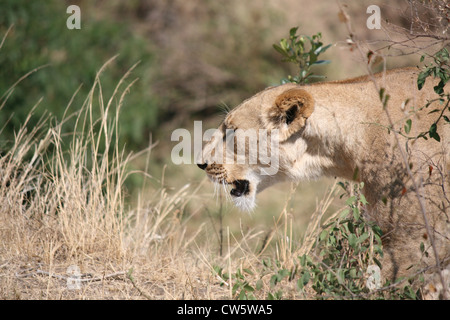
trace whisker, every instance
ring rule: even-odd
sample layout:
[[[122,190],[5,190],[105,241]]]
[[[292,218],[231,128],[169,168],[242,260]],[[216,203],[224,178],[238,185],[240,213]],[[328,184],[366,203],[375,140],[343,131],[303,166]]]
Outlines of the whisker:
[[[231,201],[231,197],[229,193],[228,192],[227,186],[225,180],[222,180],[222,183],[223,191],[225,194],[225,198],[229,201]]]
[[[222,102],[218,107],[223,114],[225,114],[225,116],[231,111],[231,107],[229,106],[224,102]]]
[[[220,192],[220,186],[218,182],[215,182],[213,183],[214,187],[214,196],[216,200],[216,204],[217,204],[221,201]]]

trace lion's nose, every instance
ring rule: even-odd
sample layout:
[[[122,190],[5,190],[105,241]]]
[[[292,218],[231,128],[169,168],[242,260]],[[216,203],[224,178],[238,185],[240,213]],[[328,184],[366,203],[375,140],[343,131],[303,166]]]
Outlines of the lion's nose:
[[[203,164],[197,164],[199,168],[203,170],[207,167],[207,163]]]

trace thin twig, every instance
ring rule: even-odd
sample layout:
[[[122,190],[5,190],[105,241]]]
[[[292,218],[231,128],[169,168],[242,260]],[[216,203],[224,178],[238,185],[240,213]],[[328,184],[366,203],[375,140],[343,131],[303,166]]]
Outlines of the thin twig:
[[[74,279],[78,282],[90,282],[101,281],[107,279],[113,278],[117,278],[126,274],[126,272],[124,271],[117,272],[109,274],[102,276],[91,278],[83,278],[83,275],[77,276],[78,277],[72,276],[65,276],[37,269],[35,272],[34,272],[23,274],[16,273],[15,276],[19,278],[23,278],[38,275],[43,275],[62,280]]]
[[[150,300],[152,300],[150,296],[140,288],[139,288],[135,282],[133,276],[132,278],[132,273],[133,269],[130,269],[127,274],[127,277],[130,281],[135,289],[143,296],[147,299]]]
[[[12,28],[13,28],[14,24],[13,24],[11,25],[10,25],[3,37],[1,42],[0,43],[0,49],[1,49],[8,35]]]

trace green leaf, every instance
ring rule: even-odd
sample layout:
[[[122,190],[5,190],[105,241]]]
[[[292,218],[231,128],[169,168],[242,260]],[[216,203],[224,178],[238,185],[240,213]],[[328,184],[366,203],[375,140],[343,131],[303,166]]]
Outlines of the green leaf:
[[[384,95],[385,91],[385,90],[386,89],[382,88],[379,90],[379,94],[380,100],[383,100]]]
[[[306,254],[302,255],[299,259],[300,259],[300,264],[303,268],[304,267],[306,266]]]
[[[271,268],[272,266],[272,264],[270,258],[267,260],[263,259],[263,265],[267,268]]]
[[[290,272],[286,269],[283,269],[278,272],[280,282],[283,278],[284,278],[288,276],[289,276]]]
[[[355,202],[356,198],[356,196],[353,196],[351,197],[346,200],[346,204],[350,206],[351,205]]]
[[[435,123],[433,123],[430,128],[429,131],[429,133],[430,137],[438,141],[439,143],[440,141],[440,137],[438,133],[437,132],[437,124]]]
[[[377,235],[380,237],[384,234],[383,233],[381,229],[378,225],[374,225],[373,224],[372,229],[375,233]]]
[[[262,289],[263,285],[263,283],[262,279],[260,279],[256,282],[256,286],[255,286],[258,291]]]
[[[333,45],[331,44],[328,45],[322,48],[321,53],[323,53],[329,48]]]
[[[240,287],[240,283],[237,283],[233,285],[232,290],[233,295],[235,294]]]
[[[349,212],[348,208],[347,210],[346,208],[340,215],[340,219],[345,219],[347,216]]]
[[[308,71],[306,69],[302,69],[304,70],[301,70],[300,75],[303,79],[306,78],[307,74]]]
[[[280,42],[281,49],[285,52],[285,55],[289,57],[289,55],[287,53],[289,49],[289,44],[288,44],[286,39],[281,39]]]
[[[348,241],[350,246],[355,249],[356,249],[356,246],[358,242],[358,239],[355,234],[350,234],[348,237]]]
[[[329,60],[317,60],[319,61],[315,61],[315,62],[311,64],[314,65],[320,65],[325,64],[329,64],[332,62]]]
[[[308,63],[309,66],[314,65],[317,60],[317,55],[316,55],[312,53],[309,54],[309,59],[310,59]]]
[[[252,275],[254,274],[250,269],[246,268],[244,268],[243,271],[245,271],[247,274]]]
[[[360,201],[363,205],[367,205],[368,203],[364,195],[362,194],[360,194]]]
[[[435,92],[439,95],[442,95],[444,92],[444,82],[442,80],[438,83],[439,84],[433,87],[433,88]]]
[[[214,266],[213,269],[217,274],[217,275],[222,276],[222,270],[223,270],[222,268],[218,266]]]
[[[369,236],[370,235],[366,232],[364,233],[360,236],[358,240],[360,242],[358,243],[363,243]]]
[[[273,48],[278,52],[284,56],[286,57],[288,56],[285,50],[279,46],[275,44],[273,44]]]
[[[294,27],[290,29],[289,33],[291,37],[295,37],[296,34],[299,27]]]
[[[426,70],[420,73],[419,74],[417,80],[418,89],[421,90],[423,87],[425,83],[426,78],[431,75],[432,70],[430,69],[426,69]]]
[[[270,280],[270,284],[272,288],[273,287],[279,282],[278,280],[278,276],[275,274],[274,276],[273,274]]]
[[[352,222],[353,221],[348,221],[347,226],[350,233],[354,233],[354,226]]]
[[[416,299],[416,295],[414,291],[410,286],[406,286],[404,289],[404,292],[405,296],[409,298],[414,300]]]
[[[382,268],[382,267],[381,263],[378,259],[374,258],[373,259],[373,260],[377,265],[381,270]]]
[[[353,210],[353,215],[355,219],[355,220],[359,220],[360,216],[360,213],[358,208],[356,207],[352,208]]]
[[[334,245],[336,243],[336,239],[334,235],[330,235],[328,239],[329,244]]]
[[[406,121],[406,125],[404,126],[405,130],[405,133],[408,134],[409,134],[409,133],[411,129],[412,121],[413,120],[409,119]]]
[[[345,270],[343,269],[339,269],[337,272],[338,280],[339,284],[343,285],[345,278]]]
[[[301,288],[302,288],[309,282],[310,278],[311,277],[309,272],[308,271],[304,271],[306,272],[302,275],[301,279],[299,279],[299,284],[301,281]]]
[[[386,108],[388,100],[390,99],[390,95],[388,94],[386,94],[383,101],[383,107]]]
[[[357,167],[355,167],[353,174],[353,180],[357,180],[358,178],[359,172],[359,168]]]
[[[254,288],[247,283],[247,284],[244,285],[244,289],[248,292],[254,292],[255,290]]]
[[[321,53],[322,49],[322,45],[320,42],[320,45],[316,48],[315,46],[317,45],[313,44],[312,45],[312,51],[313,51],[312,53],[316,56],[317,56]]]
[[[340,182],[336,183],[340,186],[342,186],[340,187],[346,191],[346,188],[343,182]]]

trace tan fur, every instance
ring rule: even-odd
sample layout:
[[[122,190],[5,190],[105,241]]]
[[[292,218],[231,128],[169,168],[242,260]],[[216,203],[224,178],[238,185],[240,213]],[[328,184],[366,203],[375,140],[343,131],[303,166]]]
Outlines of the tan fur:
[[[294,133],[299,131],[305,124],[306,120],[312,113],[314,109],[314,99],[307,91],[297,88],[289,89],[277,96],[274,105],[269,107],[261,118],[263,122],[263,126],[268,129],[280,129],[280,135],[279,137],[280,141],[284,141]],[[286,112],[293,109],[296,113],[295,119],[288,125],[284,126],[280,125],[286,121]]]
[[[233,197],[235,204],[244,209],[254,208],[256,193],[278,181],[314,179],[324,175],[352,180],[357,171],[356,180],[365,182],[364,193],[369,203],[366,216],[376,222],[383,230],[384,257],[383,262],[383,276],[392,280],[435,264],[435,259],[429,238],[434,238],[442,265],[450,258],[449,221],[449,182],[450,128],[442,119],[438,125],[441,142],[430,139],[407,140],[399,135],[401,149],[408,143],[408,162],[417,183],[421,185],[420,193],[423,197],[432,234],[427,233],[417,197],[407,172],[393,133],[386,129],[390,124],[372,79],[390,95],[387,109],[397,130],[403,127],[407,119],[412,119],[412,127],[409,136],[414,136],[429,129],[438,114],[428,112],[442,106],[436,103],[425,109],[421,109],[428,101],[437,97],[433,90],[433,81],[429,78],[421,91],[417,90],[417,69],[405,68],[378,74],[373,77],[359,77],[354,79],[303,86],[289,84],[268,88],[245,101],[227,115],[224,123],[233,128],[250,129],[280,129],[280,158],[279,169],[276,175],[264,176],[259,173],[260,165],[218,164],[213,165],[209,162],[206,172],[214,181],[222,182],[225,175],[227,184],[240,179],[249,180],[249,194],[241,197]],[[296,104],[299,109],[295,112],[296,118],[286,125],[286,111]],[[425,245],[427,256],[419,250],[422,241]],[[212,168],[216,171],[218,165],[222,176],[215,177]]]

